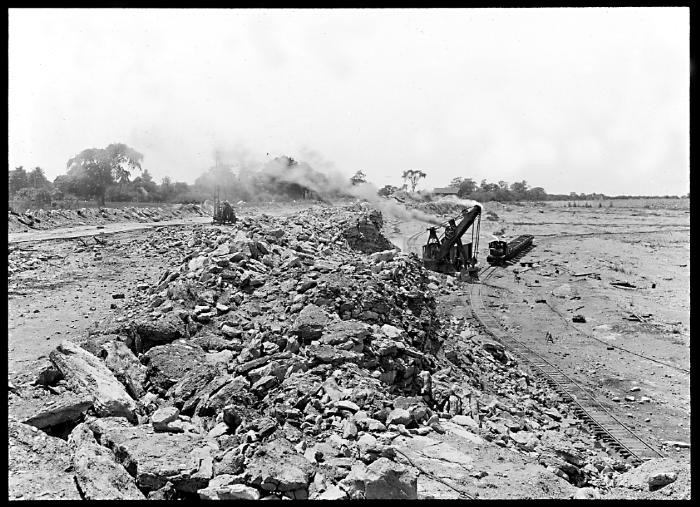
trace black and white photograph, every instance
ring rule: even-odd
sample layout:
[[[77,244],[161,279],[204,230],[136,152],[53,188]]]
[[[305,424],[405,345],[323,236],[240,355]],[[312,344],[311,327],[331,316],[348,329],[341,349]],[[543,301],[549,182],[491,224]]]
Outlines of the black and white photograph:
[[[9,8],[8,19],[8,500],[26,500],[691,500],[690,305],[690,84],[696,62],[690,58],[690,7],[531,7],[459,8]]]

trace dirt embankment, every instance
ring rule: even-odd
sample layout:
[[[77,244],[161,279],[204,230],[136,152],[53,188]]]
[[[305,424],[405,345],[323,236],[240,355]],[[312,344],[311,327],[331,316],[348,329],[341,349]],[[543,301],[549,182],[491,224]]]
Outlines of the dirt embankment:
[[[116,208],[83,208],[71,210],[48,209],[28,210],[23,213],[8,211],[8,233],[32,230],[46,230],[55,228],[88,225],[102,225],[107,223],[124,222],[157,222],[188,217],[209,215],[212,210],[193,204],[185,204],[147,208],[132,207]]]

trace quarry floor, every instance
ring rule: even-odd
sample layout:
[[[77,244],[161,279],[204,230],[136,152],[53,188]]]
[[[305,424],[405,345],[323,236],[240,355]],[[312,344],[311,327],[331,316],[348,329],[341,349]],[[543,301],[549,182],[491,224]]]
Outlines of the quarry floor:
[[[522,234],[534,234],[534,248],[513,265],[496,269],[484,283],[484,302],[490,312],[512,336],[524,343],[578,383],[594,393],[603,406],[619,416],[627,426],[669,457],[689,463],[690,449],[664,445],[669,441],[690,442],[690,217],[688,209],[602,208],[577,208],[487,203],[482,214],[479,253],[480,265],[487,267],[488,242],[496,237],[510,239]],[[389,223],[388,235],[395,244],[419,255],[428,224],[412,222]],[[583,315],[585,323],[573,323],[573,315]],[[554,344],[546,341],[547,330],[554,336]],[[615,285],[611,282],[626,282],[634,287]],[[625,401],[631,395],[635,401]]]
[[[512,333],[595,394],[602,403],[624,419],[628,425],[671,458],[688,464],[690,449],[662,445],[666,441],[690,441],[690,284],[690,249],[689,214],[686,210],[623,208],[556,208],[488,203],[481,222],[479,256],[483,265],[493,233],[510,239],[520,234],[535,234],[535,247],[515,265],[498,269],[484,282],[487,308]],[[108,317],[125,300],[113,298],[113,294],[124,294],[124,299],[131,298],[140,282],[154,283],[173,260],[168,252],[138,247],[148,235],[148,228],[109,224],[103,229],[48,231],[24,234],[19,245],[41,259],[36,268],[8,277],[8,371],[10,379],[20,374],[26,364],[46,356],[61,340],[82,334],[93,321]],[[474,455],[483,468],[491,467],[489,479],[480,486],[481,498],[522,498],[524,493],[509,485],[518,474],[532,475],[533,488],[525,496],[567,497],[567,491],[542,493],[548,487],[537,482],[534,464],[532,470],[513,458],[502,458],[508,452],[485,449]],[[400,248],[418,253],[427,236],[426,223],[386,218],[385,234]],[[114,248],[104,248],[98,260],[90,248],[74,253],[82,237],[103,231]],[[461,304],[450,303],[449,313],[470,313],[466,297]],[[252,213],[286,213],[278,206],[273,210],[248,210]],[[627,282],[636,288],[623,288],[610,284],[617,281]],[[586,323],[571,322],[574,314],[584,315]],[[554,335],[554,343],[545,342],[546,330]],[[453,447],[468,446],[467,442],[451,442]],[[158,223],[153,226],[193,226]],[[445,487],[435,482],[435,491]],[[636,401],[624,401],[630,394]],[[207,218],[192,223],[208,223]],[[530,268],[519,263],[535,263]],[[640,404],[641,396],[650,399]]]

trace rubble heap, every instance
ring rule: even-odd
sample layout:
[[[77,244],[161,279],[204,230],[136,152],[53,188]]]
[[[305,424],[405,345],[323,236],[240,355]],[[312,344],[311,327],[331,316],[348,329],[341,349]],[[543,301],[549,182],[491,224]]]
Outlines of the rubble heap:
[[[555,480],[564,480],[576,486],[610,487],[627,466],[596,450],[568,408],[517,367],[514,358],[499,345],[484,339],[462,319],[438,322],[435,299],[455,282],[426,272],[417,258],[391,249],[363,255],[349,248],[346,232],[360,220],[371,222],[376,231],[379,216],[361,205],[332,208],[318,206],[287,217],[244,217],[232,228],[193,227],[171,246],[183,256],[138,301],[110,322],[99,323],[77,344],[64,340],[37,371],[33,385],[10,386],[10,457],[21,451],[25,463],[42,463],[44,453],[70,454],[70,467],[60,465],[62,481],[72,468],[81,498],[218,499],[305,498],[417,498],[419,472],[394,442],[460,430],[486,446],[507,448],[542,464]],[[11,462],[9,498],[76,497],[64,481],[55,483],[56,493],[33,494],[25,464]]]

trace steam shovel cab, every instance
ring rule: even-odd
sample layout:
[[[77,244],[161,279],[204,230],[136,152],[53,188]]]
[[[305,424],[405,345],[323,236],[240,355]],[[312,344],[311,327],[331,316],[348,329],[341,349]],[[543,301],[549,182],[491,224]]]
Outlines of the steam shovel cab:
[[[214,205],[214,212],[212,220],[212,224],[225,225],[235,224],[237,220],[235,213],[232,207],[227,203],[223,203],[217,198]]]
[[[456,224],[456,219],[450,219],[444,226],[444,233],[441,239],[435,227],[429,228],[429,239],[422,249],[424,267],[433,271],[454,275],[456,273],[467,275],[471,278],[476,278],[478,271],[477,265],[478,238],[480,221],[481,207],[477,205],[471,208],[463,210],[460,223]],[[476,221],[476,227],[472,229],[472,242],[462,243],[462,237]]]

